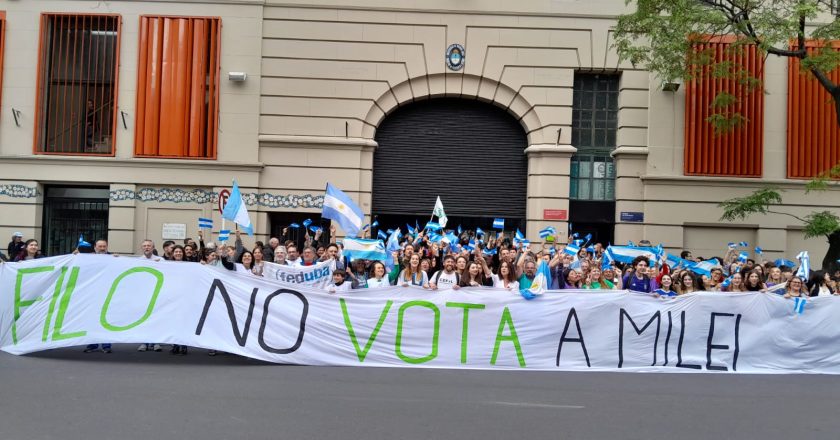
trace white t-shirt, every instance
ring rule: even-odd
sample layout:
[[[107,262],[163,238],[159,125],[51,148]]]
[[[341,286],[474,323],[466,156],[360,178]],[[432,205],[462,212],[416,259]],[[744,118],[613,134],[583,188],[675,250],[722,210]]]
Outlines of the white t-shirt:
[[[345,281],[340,285],[336,285],[332,282],[329,283],[326,288],[327,292],[337,292],[335,293],[350,291],[351,289],[351,284],[349,281]]]
[[[383,277],[383,278],[378,280],[375,278],[368,278],[366,287],[369,288],[377,288],[386,287],[390,286],[390,283],[387,277]]]
[[[492,277],[493,283],[493,287],[498,288],[506,288],[504,284],[504,280],[500,278],[498,274],[493,274]],[[511,290],[519,290],[519,282],[515,280],[510,282],[509,282],[507,287]]]
[[[446,289],[458,284],[458,272],[453,270],[451,273],[448,273],[443,270],[439,270],[434,274],[430,280],[430,283],[435,283],[439,289]]]
[[[819,288],[818,296],[832,296],[830,289],[827,286],[823,285]]]

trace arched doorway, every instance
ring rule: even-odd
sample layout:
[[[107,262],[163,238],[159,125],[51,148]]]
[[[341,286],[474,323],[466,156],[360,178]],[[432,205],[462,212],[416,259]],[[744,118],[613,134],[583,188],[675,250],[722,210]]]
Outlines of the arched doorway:
[[[479,227],[490,230],[494,218],[504,218],[506,230],[525,227],[527,194],[527,158],[524,151],[527,146],[527,135],[517,120],[504,110],[493,105],[475,100],[440,98],[416,102],[400,108],[386,117],[377,130],[375,138],[378,146],[374,154],[372,212],[383,227],[410,224],[417,220],[423,225],[431,215],[436,196],[441,196],[449,219],[448,228],[462,224],[465,228]]]

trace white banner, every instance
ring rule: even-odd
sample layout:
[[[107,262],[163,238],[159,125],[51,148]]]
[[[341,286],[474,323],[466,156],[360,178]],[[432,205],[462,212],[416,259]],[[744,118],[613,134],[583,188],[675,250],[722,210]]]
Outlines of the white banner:
[[[331,280],[332,274],[336,267],[335,259],[317,263],[311,266],[298,266],[282,265],[269,262],[265,262],[263,268],[263,277],[267,279],[313,289],[324,289]]]
[[[810,299],[801,314],[794,312],[793,301],[767,293],[732,294],[705,292],[666,300],[622,291],[551,291],[529,302],[514,292],[490,289],[461,289],[453,292],[397,287],[334,294],[197,264],[84,254],[0,265],[0,348],[14,354],[99,342],[138,343],[150,341],[216,349],[273,362],[314,365],[553,370],[776,373],[793,372],[840,373],[840,324],[840,298],[828,297]]]

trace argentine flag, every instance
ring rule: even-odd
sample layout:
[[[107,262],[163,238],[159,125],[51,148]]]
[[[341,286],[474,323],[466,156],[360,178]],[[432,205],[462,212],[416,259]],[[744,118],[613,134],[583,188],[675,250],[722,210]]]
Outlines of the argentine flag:
[[[577,258],[580,250],[580,246],[576,244],[570,243],[564,247],[563,252],[567,254],[571,255]]]
[[[657,261],[657,257],[656,248],[650,247],[620,246],[609,246],[608,250],[615,261],[627,264],[631,263],[637,256],[645,256],[651,261]]]
[[[344,245],[343,255],[351,260],[364,259],[370,260],[385,261],[387,257],[384,243],[380,240],[352,238],[345,238]]]
[[[541,260],[537,268],[536,275],[529,288],[520,290],[521,295],[526,299],[530,300],[543,293],[550,288],[552,280],[548,264],[545,260]]]
[[[385,265],[389,273],[394,267],[394,263],[393,258],[390,257],[393,253],[399,251],[401,248],[399,240],[402,236],[401,230],[398,228],[391,232],[388,238],[386,245],[386,254]]]
[[[802,251],[795,257],[799,260],[800,264],[795,276],[802,278],[804,280],[808,280],[810,276],[810,262],[809,255],[807,251]]]
[[[552,235],[556,234],[556,230],[553,226],[549,226],[539,231],[539,235],[541,239],[544,239]]]
[[[322,217],[336,221],[345,231],[351,237],[355,237],[361,229],[364,216],[363,211],[343,192],[329,183],[327,183],[326,193],[324,199]]]
[[[234,179],[232,190],[226,205],[225,206],[222,215],[223,219],[231,220],[240,226],[249,235],[253,235],[253,228],[247,210],[245,202],[242,198],[237,182]]]
[[[493,227],[494,229],[503,230],[504,228],[504,219],[502,218],[495,218],[493,222]]]

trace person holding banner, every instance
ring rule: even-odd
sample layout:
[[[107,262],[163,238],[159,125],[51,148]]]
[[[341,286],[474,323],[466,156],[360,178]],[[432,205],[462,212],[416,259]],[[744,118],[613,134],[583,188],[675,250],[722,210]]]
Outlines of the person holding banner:
[[[478,261],[469,261],[464,272],[460,277],[459,284],[460,287],[492,287],[492,280],[486,279],[484,272]]]
[[[160,261],[160,258],[154,255],[154,243],[152,240],[146,239],[141,244],[142,255],[139,258],[143,260]],[[137,351],[144,352],[148,350],[158,352],[162,351],[160,344],[156,343],[144,343],[139,345]]]
[[[690,293],[699,291],[699,283],[697,279],[693,273],[688,270],[680,272],[677,287],[677,291],[679,295],[684,295]]]
[[[250,251],[244,250],[240,255],[236,264],[235,263],[236,272],[241,273],[247,274],[254,275],[254,256]]]
[[[754,270],[747,271],[745,276],[746,280],[745,285],[747,291],[757,291],[766,290],[767,287],[761,282],[762,278],[761,274],[758,270],[752,269]],[[746,272],[742,272],[743,275]]]
[[[257,276],[262,276],[263,274],[264,263],[263,252],[264,247],[259,243],[253,248],[252,253],[254,260],[253,264],[252,273]]]
[[[805,284],[802,278],[795,276],[788,282],[785,288],[783,296],[785,298],[807,297],[808,295]]]
[[[724,291],[732,293],[741,293],[747,291],[743,280],[743,276],[740,272],[736,272],[731,275],[731,278],[729,284]]]
[[[455,269],[455,258],[451,255],[446,255],[443,259],[443,268],[434,273],[429,283],[431,290],[438,290],[439,286],[446,288],[452,287],[457,288],[460,280],[460,274]]]
[[[331,294],[342,292],[346,292],[351,290],[351,283],[346,283],[347,273],[342,269],[335,269],[332,274],[332,280],[326,287],[326,291]]]
[[[582,276],[581,272],[576,269],[568,268],[563,271],[562,276],[562,289],[583,289],[582,280]]]
[[[370,276],[366,279],[365,288],[377,288],[388,287],[391,285],[390,281],[387,277],[387,270],[384,264],[379,261],[375,261],[372,265]]]
[[[610,290],[615,288],[614,284],[610,281],[604,277],[604,275],[599,267],[596,265],[591,268],[587,277],[586,278],[586,282],[583,286],[584,289],[591,289]]]
[[[648,268],[648,257],[641,255],[634,258],[631,263],[632,273],[624,277],[621,284],[627,289],[636,292],[649,293],[652,291],[650,278],[647,274]]]
[[[398,285],[405,287],[412,286],[418,286],[427,289],[429,288],[429,284],[428,275],[420,269],[420,255],[414,252],[409,258],[405,268],[400,273],[398,277]]]
[[[776,285],[784,283],[785,281],[783,278],[781,268],[774,266],[768,270],[768,275],[765,283],[765,287],[769,289]]]
[[[273,255],[274,256],[273,263],[281,265],[288,265],[287,259],[287,255],[286,246],[279,245],[274,248]]]
[[[22,248],[14,259],[15,262],[36,259],[45,258],[46,256],[41,252],[38,241],[34,239],[28,239],[24,244]]]
[[[673,290],[673,280],[670,274],[663,274],[660,279],[660,284],[659,288],[654,291],[654,297],[661,297],[668,298],[677,296],[677,292]]]

